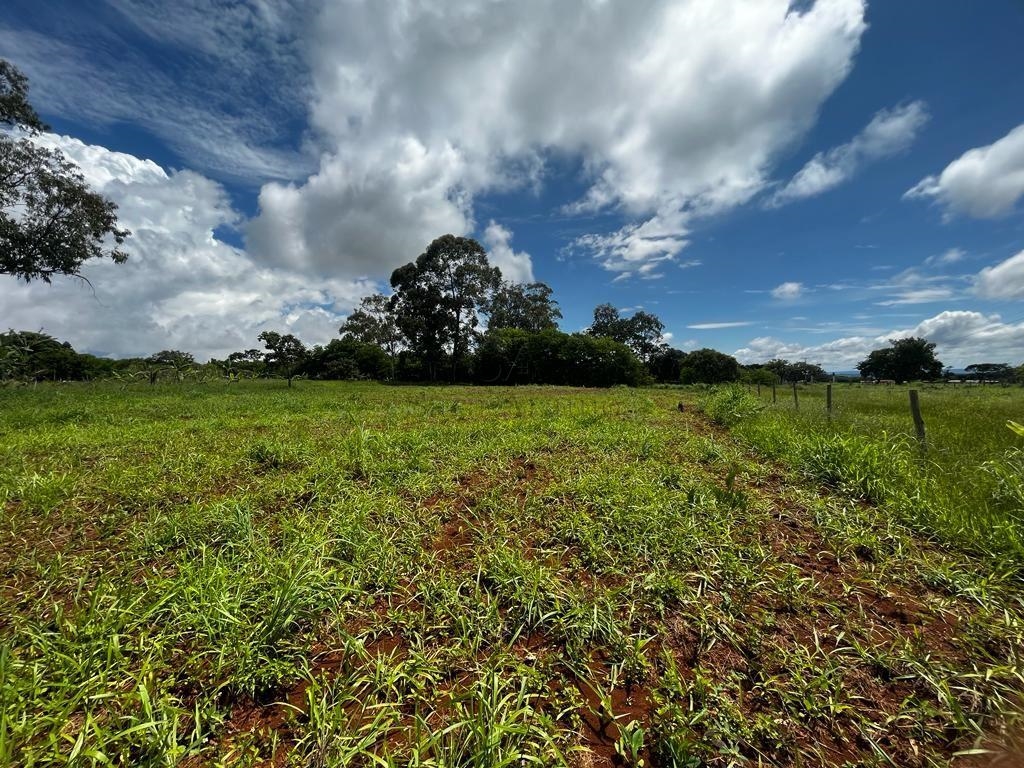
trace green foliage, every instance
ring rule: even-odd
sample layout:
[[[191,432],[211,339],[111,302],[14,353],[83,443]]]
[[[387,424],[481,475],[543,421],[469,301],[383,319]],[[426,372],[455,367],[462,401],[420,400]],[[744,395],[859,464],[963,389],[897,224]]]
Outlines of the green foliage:
[[[479,383],[492,384],[550,384],[580,386],[606,387],[622,384],[635,386],[645,380],[645,371],[640,362],[628,347],[609,338],[596,338],[581,334],[567,334],[553,330],[534,333],[518,329],[505,328],[488,331],[480,341],[475,360],[476,378]]]
[[[744,386],[737,385],[712,388],[700,398],[701,405],[706,414],[716,423],[726,426],[733,425],[760,412],[764,406],[760,401],[749,393]]]
[[[131,232],[117,226],[116,205],[90,189],[79,168],[58,150],[44,148],[14,132],[0,132],[0,272],[28,281],[39,279],[49,283],[55,275],[78,275],[84,261],[106,256],[121,264],[128,258],[125,252],[107,245],[110,240],[119,247]],[[28,82],[23,74],[7,61],[0,60],[0,124],[33,132],[44,127],[27,101]]]
[[[665,326],[655,315],[642,311],[635,312],[628,318],[620,317],[619,311],[610,304],[602,304],[595,308],[593,321],[586,334],[596,337],[611,339],[629,347],[642,362],[649,362],[660,350]]]
[[[392,303],[396,325],[408,342],[413,353],[422,360],[431,378],[436,378],[447,351],[451,381],[457,380],[471,346],[472,335],[478,324],[478,311],[484,309],[491,294],[498,288],[501,278],[500,269],[490,266],[484,248],[472,238],[445,235],[434,240],[416,260],[395,270],[390,279],[395,293]]]
[[[834,412],[825,413],[823,388],[802,388],[798,413],[783,399],[776,407],[763,409],[756,417],[734,421],[735,431],[769,456],[784,460],[810,477],[826,483],[849,496],[882,505],[917,530],[973,552],[1008,560],[1015,569],[1024,564],[1024,487],[1019,447],[1011,442],[1012,427],[1002,430],[1007,415],[1019,412],[1019,390],[998,388],[963,390],[935,387],[922,390],[920,395],[928,436],[928,449],[924,453],[916,440],[905,389],[834,385]]]
[[[552,297],[552,289],[544,283],[537,282],[524,285],[506,282],[502,282],[487,303],[486,308],[488,315],[488,330],[511,328],[535,333],[544,331],[557,329],[557,322],[562,316],[557,303]]]
[[[647,369],[657,383],[679,384],[683,360],[687,357],[687,353],[663,344],[651,357],[647,362]]]
[[[892,380],[898,383],[916,380],[933,380],[941,377],[943,368],[942,362],[936,359],[934,353],[936,345],[924,338],[909,337],[890,340],[890,347],[872,351],[865,360],[856,365],[862,377],[879,380]]]
[[[287,379],[288,385],[291,388],[293,379],[301,373],[302,367],[306,362],[309,354],[303,343],[292,334],[281,334],[270,330],[259,333],[258,340],[263,341],[266,349],[265,362],[270,373]]]
[[[783,359],[774,359],[758,367],[762,370],[769,372],[774,375],[776,381],[789,383],[798,382],[828,381],[829,376],[820,366],[802,361],[794,363]]]
[[[385,353],[389,360],[389,376],[394,377],[394,363],[400,350],[402,335],[398,327],[394,307],[396,301],[381,294],[375,294],[362,299],[359,308],[351,313],[339,329],[343,341],[352,341],[376,346]]]
[[[737,381],[740,377],[740,367],[735,358],[712,349],[704,348],[689,353],[680,366],[680,381],[684,384],[716,384]]]
[[[27,77],[12,64],[8,61],[0,59],[0,124],[9,128],[21,128],[31,131],[45,130],[49,127],[43,123],[28,100],[29,85]]]
[[[381,347],[375,344],[358,341],[350,336],[339,340],[335,339],[324,346],[315,346],[309,352],[308,356],[301,364],[301,372],[309,378],[333,380],[350,379],[371,379],[384,380],[392,377],[393,361]]]
[[[11,331],[0,334],[0,381],[61,381],[91,379],[110,374],[114,366],[112,361],[78,353],[66,342],[60,342],[47,334],[25,331]]]

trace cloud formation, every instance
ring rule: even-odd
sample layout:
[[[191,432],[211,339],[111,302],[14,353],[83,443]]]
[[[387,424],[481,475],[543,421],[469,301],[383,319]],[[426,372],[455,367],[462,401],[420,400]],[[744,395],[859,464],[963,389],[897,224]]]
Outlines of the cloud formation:
[[[1024,123],[994,143],[969,150],[952,162],[937,176],[928,176],[906,192],[904,198],[933,199],[945,209],[946,215],[961,214],[977,218],[995,218],[1009,214],[1024,194]]]
[[[743,363],[763,362],[778,357],[793,360],[805,360],[820,364],[828,370],[850,370],[872,350],[888,346],[889,340],[911,336],[923,337],[937,344],[936,353],[945,365],[958,367],[977,362],[1006,362],[1017,364],[1021,363],[1024,346],[1024,322],[1005,323],[998,314],[986,315],[980,312],[963,310],[946,310],[926,319],[912,327],[892,330],[876,336],[851,336],[838,338],[822,344],[810,345],[785,341],[769,336],[753,338],[746,346],[735,351],[734,355]]]
[[[492,220],[485,229],[482,238],[491,264],[500,268],[504,280],[516,283],[529,283],[533,281],[532,260],[529,254],[525,252],[515,252],[511,246],[512,232],[506,228]]]
[[[433,5],[356,2],[327,4],[311,26],[313,39],[305,54],[311,66],[311,125],[325,148],[317,172],[301,185],[271,184],[261,191],[259,217],[247,231],[248,248],[260,261],[323,274],[382,274],[407,260],[440,232],[466,233],[475,229],[473,202],[480,194],[541,184],[551,155],[581,158],[587,187],[572,212],[617,212],[628,222],[616,232],[596,232],[576,241],[576,247],[591,252],[606,269],[619,274],[651,276],[685,246],[689,219],[739,206],[761,190],[776,156],[809,130],[822,103],[848,74],[865,26],[863,0],[824,0],[796,7],[787,0],[612,3],[553,4],[536,0],[476,1],[441,10]]]
[[[996,265],[982,269],[977,276],[974,288],[976,294],[983,298],[1001,300],[1013,300],[1024,299],[1024,249],[1015,255]]]
[[[690,329],[705,330],[713,330],[748,326],[754,324],[749,321],[728,321],[724,322],[707,322],[687,325],[686,327]]]
[[[800,282],[785,282],[772,289],[771,294],[773,298],[781,300],[794,300],[800,297],[804,292],[804,285]]]
[[[56,279],[51,286],[37,281],[28,285],[0,275],[5,324],[18,329],[40,329],[74,345],[77,349],[103,355],[134,356],[169,348],[191,351],[201,359],[259,345],[255,338],[262,329],[287,329],[309,342],[322,342],[336,335],[342,317],[374,286],[364,281],[329,280],[312,281],[298,272],[257,265],[241,250],[216,237],[220,228],[236,226],[240,218],[220,184],[192,171],[169,172],[153,162],[63,136],[48,134],[38,137],[41,144],[62,150],[80,166],[89,184],[119,205],[119,221],[134,232],[124,246],[131,256],[123,266],[107,261],[87,262],[82,271],[96,289],[72,278]]]
[[[817,154],[800,169],[786,185],[772,196],[767,203],[769,207],[776,207],[793,201],[818,195],[847,181],[865,164],[903,152],[908,148],[929,118],[925,103],[920,100],[891,109],[879,111],[862,131],[849,142]]]

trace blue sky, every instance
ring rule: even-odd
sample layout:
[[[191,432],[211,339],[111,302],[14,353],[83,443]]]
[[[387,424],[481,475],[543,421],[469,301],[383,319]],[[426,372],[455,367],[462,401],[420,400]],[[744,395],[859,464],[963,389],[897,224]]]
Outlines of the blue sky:
[[[33,102],[54,130],[39,140],[65,150],[97,188],[120,204],[122,221],[133,230],[128,265],[92,264],[86,272],[96,291],[74,280],[26,285],[0,278],[0,325],[46,330],[90,352],[123,355],[180,347],[205,358],[256,345],[259,330],[288,328],[311,343],[329,339],[360,296],[385,287],[392,268],[413,259],[433,237],[448,232],[477,236],[511,279],[547,281],[562,305],[565,330],[582,329],[599,302],[656,313],[679,348],[716,347],[748,362],[783,356],[845,370],[891,336],[910,333],[929,336],[948,365],[1024,360],[1024,3],[1015,0],[863,2],[859,0],[636,2],[269,2],[118,0],[79,2],[9,0],[0,16],[0,53],[30,75]]]

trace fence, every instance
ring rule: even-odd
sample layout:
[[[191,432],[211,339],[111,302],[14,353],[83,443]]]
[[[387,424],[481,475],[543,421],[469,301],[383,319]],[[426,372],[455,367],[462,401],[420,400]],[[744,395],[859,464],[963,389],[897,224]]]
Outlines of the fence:
[[[910,415],[914,425],[915,435],[922,450],[926,450],[927,446],[926,428],[921,411],[919,393],[917,389],[908,389]],[[825,385],[825,413],[831,418],[834,406],[833,391],[833,384],[829,383]],[[799,387],[797,381],[791,384],[792,389],[793,409],[799,411],[800,407]],[[776,383],[771,383],[771,396],[773,405],[778,405]],[[761,385],[757,383],[757,395],[761,397]]]

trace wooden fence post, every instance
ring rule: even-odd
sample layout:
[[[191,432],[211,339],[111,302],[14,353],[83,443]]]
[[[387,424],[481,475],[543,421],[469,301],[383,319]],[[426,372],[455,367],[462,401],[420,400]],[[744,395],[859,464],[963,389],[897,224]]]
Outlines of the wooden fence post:
[[[792,385],[793,393],[794,406],[797,411],[799,407],[797,388],[797,383],[794,381]]]
[[[772,402],[773,404],[777,403],[776,387],[776,383],[774,382],[773,382],[771,387],[772,393]]]
[[[760,399],[761,393],[761,384],[759,381],[757,384],[757,394]]]
[[[831,415],[833,406],[832,399],[832,384],[828,383],[826,391],[826,406],[828,414]]]
[[[918,392],[915,388],[909,391],[909,398],[911,413],[915,427],[916,435],[922,450],[927,448],[925,425],[921,413],[919,403]]]

